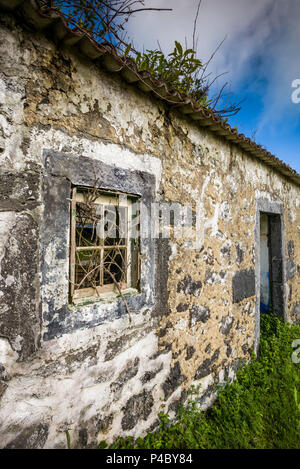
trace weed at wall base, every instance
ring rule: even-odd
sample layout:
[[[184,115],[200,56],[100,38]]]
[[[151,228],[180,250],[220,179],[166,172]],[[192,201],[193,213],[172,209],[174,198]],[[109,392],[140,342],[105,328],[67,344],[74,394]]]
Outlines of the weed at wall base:
[[[202,412],[198,409],[197,400],[192,401],[186,408],[181,407],[178,412],[176,422],[170,424],[169,416],[163,413],[159,413],[160,425],[158,431],[149,433],[143,438],[134,439],[130,437],[123,439],[119,438],[109,448],[114,449],[120,448],[147,449],[243,449],[266,448],[296,449],[300,448],[300,431],[299,427],[300,415],[299,397],[300,393],[300,363],[294,363],[291,358],[293,350],[292,345],[293,341],[300,338],[300,327],[286,323],[270,315],[261,315],[261,337],[259,355],[258,359],[238,370],[236,380],[219,389],[217,399],[209,411]],[[102,441],[100,448],[106,446]]]

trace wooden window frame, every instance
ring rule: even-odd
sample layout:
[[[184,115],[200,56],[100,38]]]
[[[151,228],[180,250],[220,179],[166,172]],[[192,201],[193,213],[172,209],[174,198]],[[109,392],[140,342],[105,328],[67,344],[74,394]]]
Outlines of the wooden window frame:
[[[127,208],[127,230],[126,243],[123,245],[99,245],[83,247],[76,246],[76,204],[79,202],[84,202],[84,198],[83,191],[89,188],[81,187],[73,187],[71,191],[70,237],[70,302],[75,304],[84,301],[100,299],[106,299],[110,297],[117,297],[119,294],[118,289],[114,283],[104,284],[103,275],[103,267],[100,272],[101,279],[100,280],[101,285],[95,288],[91,287],[76,289],[75,279],[76,261],[76,252],[81,251],[99,249],[101,253],[100,255],[102,260],[106,249],[122,249],[126,250],[126,281],[119,284],[122,294],[138,293],[138,288],[131,287],[131,263],[132,219],[133,213],[132,209],[133,203],[138,201],[138,197],[132,194],[126,194],[118,192],[99,190],[99,195],[93,204],[98,205],[113,205]],[[138,279],[140,275],[140,246],[138,237],[136,269]],[[140,213],[138,208],[137,215]]]

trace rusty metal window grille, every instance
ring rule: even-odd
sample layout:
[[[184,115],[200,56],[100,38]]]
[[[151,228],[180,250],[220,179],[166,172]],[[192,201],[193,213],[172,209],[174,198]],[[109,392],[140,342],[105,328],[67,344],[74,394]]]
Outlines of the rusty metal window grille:
[[[70,301],[76,303],[88,299],[105,298],[109,296],[122,296],[139,290],[140,267],[139,244],[139,205],[138,198],[128,194],[124,194],[100,191],[95,189],[81,188],[73,188],[71,198],[70,266]]]

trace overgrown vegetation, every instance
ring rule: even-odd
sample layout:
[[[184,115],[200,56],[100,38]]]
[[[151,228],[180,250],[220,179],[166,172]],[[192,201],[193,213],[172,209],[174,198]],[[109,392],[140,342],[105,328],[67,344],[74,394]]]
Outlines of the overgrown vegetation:
[[[146,6],[145,0],[38,0],[40,8],[46,13],[60,13],[70,28],[76,32],[80,32],[105,47],[112,46],[118,53],[119,61],[123,62],[123,66],[135,71],[135,65],[139,71],[146,71],[156,80],[164,81],[171,91],[177,90],[183,98],[192,98],[196,104],[208,109],[213,110],[215,114],[226,119],[238,113],[241,108],[239,103],[232,102],[227,81],[219,87],[215,87],[216,81],[226,73],[213,76],[208,72],[208,68],[224,40],[218,46],[206,63],[197,58],[197,41],[196,32],[201,0],[198,1],[193,27],[193,31],[190,48],[185,37],[185,46],[175,40],[175,46],[172,52],[168,54],[164,53],[161,48],[142,52],[133,46],[133,42],[127,37],[127,23],[135,14],[152,10],[159,12],[173,11],[172,9],[162,8],[153,8]],[[161,95],[148,80],[146,85],[152,87],[152,91],[162,99],[174,105],[182,103],[182,99],[178,97],[178,102],[173,98],[170,102],[165,94]]]
[[[297,355],[292,346],[294,340],[300,338],[300,326],[286,324],[274,317],[263,315],[261,319],[261,337],[259,358],[239,370],[235,381],[219,389],[217,399],[211,409],[205,412],[199,411],[196,400],[192,399],[186,408],[179,408],[176,423],[170,423],[169,416],[162,412],[159,416],[161,421],[159,430],[135,441],[131,438],[117,440],[110,448],[159,449],[263,449],[271,448],[292,449],[300,448],[300,407],[299,403],[300,387],[300,363],[296,363],[291,357],[293,352]],[[106,444],[102,442],[99,447],[104,448]]]
[[[189,95],[201,104],[207,106],[213,102],[207,99],[207,85],[203,79],[196,75],[203,67],[202,62],[196,58],[196,52],[192,49],[184,49],[178,41],[175,41],[175,45],[174,49],[170,54],[166,55],[160,50],[148,50],[143,53],[137,52],[136,57],[136,61],[139,71],[145,70],[152,74],[154,78],[165,81],[172,88],[186,95]]]

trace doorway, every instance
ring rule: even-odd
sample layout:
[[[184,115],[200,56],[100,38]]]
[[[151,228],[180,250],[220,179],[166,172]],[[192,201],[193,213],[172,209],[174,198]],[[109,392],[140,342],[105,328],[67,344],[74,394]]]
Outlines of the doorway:
[[[282,222],[281,215],[272,213],[260,212],[260,314],[268,314],[272,313],[278,317],[284,318],[283,269],[282,238]]]

